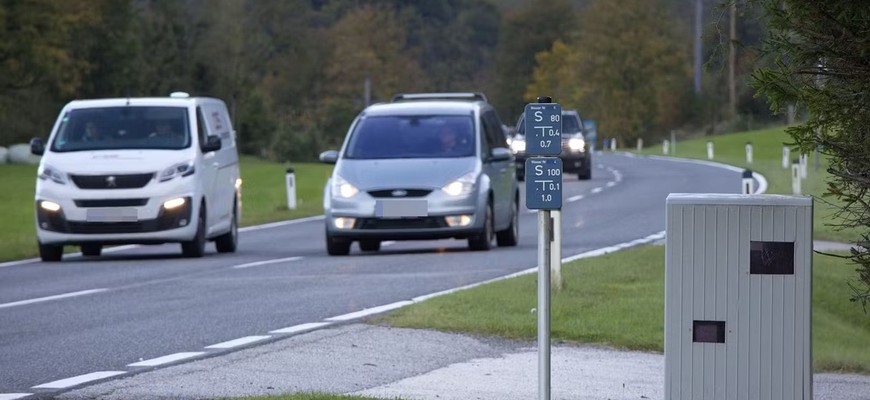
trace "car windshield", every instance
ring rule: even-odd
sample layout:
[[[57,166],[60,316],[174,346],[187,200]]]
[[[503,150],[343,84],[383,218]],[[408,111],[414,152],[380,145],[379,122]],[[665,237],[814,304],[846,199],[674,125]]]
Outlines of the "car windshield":
[[[470,116],[442,115],[414,115],[412,116],[373,116],[363,117],[356,126],[346,150],[345,157],[351,159],[431,158],[474,156],[475,146],[473,121]]]
[[[183,107],[126,106],[122,107],[89,108],[73,110],[64,115],[51,146],[53,152],[128,149],[182,149],[191,146],[187,109]]]
[[[562,123],[562,132],[566,134],[575,134],[581,132],[578,119],[574,116],[569,114],[563,114]]]

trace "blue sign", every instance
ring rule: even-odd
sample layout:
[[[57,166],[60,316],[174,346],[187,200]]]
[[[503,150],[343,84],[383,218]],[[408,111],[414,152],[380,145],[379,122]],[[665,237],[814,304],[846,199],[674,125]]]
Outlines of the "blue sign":
[[[530,103],[526,105],[524,114],[525,128],[526,152],[528,156],[557,156],[561,154],[561,133],[562,129],[561,114],[561,106],[556,103]]]
[[[583,120],[586,137],[586,142],[595,142],[597,139],[597,124],[595,120]]]
[[[526,201],[526,206],[528,209],[551,210],[559,210],[562,206],[562,160],[559,158],[551,158],[530,158],[525,161]]]

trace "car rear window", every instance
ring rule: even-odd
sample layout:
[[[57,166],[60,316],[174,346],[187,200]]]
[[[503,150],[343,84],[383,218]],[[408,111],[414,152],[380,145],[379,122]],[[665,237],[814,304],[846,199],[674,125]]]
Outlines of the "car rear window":
[[[363,116],[352,133],[345,154],[345,158],[352,159],[432,158],[469,157],[475,154],[475,140],[473,120],[471,116],[445,115],[415,115],[411,116]]]

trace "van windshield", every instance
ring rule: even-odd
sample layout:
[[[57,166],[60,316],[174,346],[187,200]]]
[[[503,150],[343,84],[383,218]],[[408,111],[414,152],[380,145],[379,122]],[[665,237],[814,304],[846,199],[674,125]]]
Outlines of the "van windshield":
[[[357,125],[349,141],[345,157],[351,159],[429,158],[458,157],[466,157],[475,155],[475,140],[473,122],[471,116],[445,115],[419,115],[403,116],[383,116],[363,117]]]
[[[191,146],[187,107],[133,106],[90,108],[73,110],[64,115],[50,149],[56,152],[131,149],[183,149]]]

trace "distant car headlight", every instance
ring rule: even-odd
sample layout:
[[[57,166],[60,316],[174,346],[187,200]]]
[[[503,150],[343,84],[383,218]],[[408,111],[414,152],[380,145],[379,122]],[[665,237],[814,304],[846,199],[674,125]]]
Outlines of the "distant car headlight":
[[[342,198],[350,198],[357,194],[359,190],[345,179],[339,175],[335,175],[332,181],[332,189],[331,191],[333,195]]]
[[[585,142],[583,138],[572,138],[568,140],[568,145],[571,151],[583,151],[585,147]]]
[[[178,176],[184,177],[191,175],[195,172],[195,167],[194,160],[191,160],[184,162],[173,165],[160,173],[159,177],[159,181],[162,182],[170,180]]]
[[[471,194],[474,188],[474,185],[477,179],[477,174],[474,172],[470,172],[444,186],[442,190],[450,196],[461,196]]]
[[[47,165],[42,165],[38,171],[38,179],[45,180],[49,179],[59,184],[66,184],[66,179],[65,174],[61,172],[55,168]]]
[[[517,138],[513,140],[512,140],[510,144],[511,151],[515,154],[526,151],[526,143],[524,139],[521,139]]]

